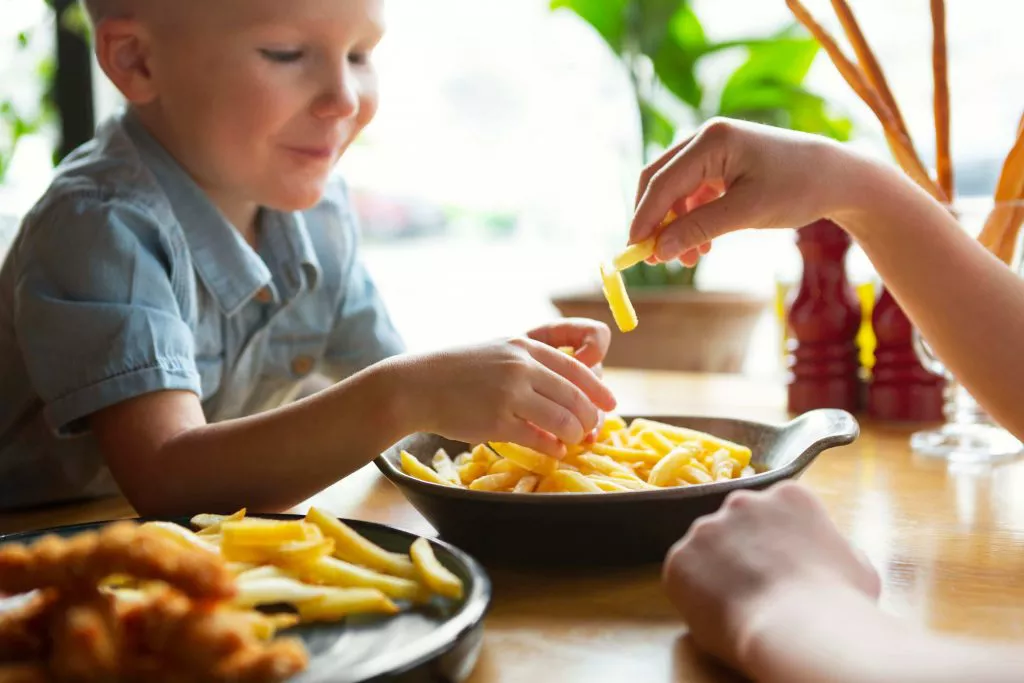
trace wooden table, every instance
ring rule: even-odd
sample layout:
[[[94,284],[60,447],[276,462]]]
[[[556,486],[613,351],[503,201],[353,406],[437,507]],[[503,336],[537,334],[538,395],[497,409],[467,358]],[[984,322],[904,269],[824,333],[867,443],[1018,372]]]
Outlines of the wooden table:
[[[989,639],[1024,639],[1024,461],[991,468],[953,467],[915,457],[908,448],[909,428],[864,423],[861,437],[854,445],[824,453],[802,479],[822,497],[842,530],[868,555],[885,577],[884,607],[912,621],[937,630]],[[719,681],[736,679],[696,653],[685,636],[685,627],[663,598],[656,566],[593,574],[529,574],[492,569],[496,597],[487,622],[485,647],[472,679],[473,683],[534,681]],[[779,382],[731,377],[607,371],[623,412],[636,414],[679,413],[722,415],[774,421],[785,421],[784,388]],[[433,530],[371,466],[335,485],[301,507],[317,503],[339,515],[386,522],[427,534]],[[0,516],[0,532],[128,516],[133,513],[123,500],[108,500],[89,504]]]

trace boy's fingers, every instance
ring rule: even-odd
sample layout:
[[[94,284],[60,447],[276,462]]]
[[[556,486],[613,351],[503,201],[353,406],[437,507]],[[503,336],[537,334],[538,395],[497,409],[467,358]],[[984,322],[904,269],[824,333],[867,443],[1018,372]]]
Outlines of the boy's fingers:
[[[538,392],[532,395],[529,400],[517,408],[516,416],[534,425],[538,428],[554,436],[566,444],[576,444],[582,441],[588,430],[584,428],[577,416],[555,401]]]
[[[526,447],[560,460],[564,458],[566,453],[564,444],[554,436],[521,419],[515,419],[513,423],[503,430],[499,438],[503,441]]]
[[[613,410],[616,404],[613,394],[607,386],[586,366],[576,358],[572,358],[552,347],[541,343],[534,343],[527,346],[529,353],[539,362],[558,375],[564,378],[595,405],[604,410]],[[563,402],[557,394],[552,395],[558,389],[551,389],[544,394],[570,408],[569,404]],[[542,372],[539,376],[545,386],[552,386],[553,382],[545,379]],[[560,386],[570,388],[563,382],[556,382]],[[552,375],[549,380],[557,380]]]
[[[570,346],[575,349],[575,357],[589,367],[602,360],[610,344],[611,332],[607,325],[598,321],[570,318],[561,322],[539,328],[528,333],[529,338],[555,348]]]
[[[737,182],[723,197],[697,208],[685,215],[681,216],[664,228],[658,241],[655,254],[658,259],[665,261],[680,257],[690,250],[697,250],[703,244],[711,242],[715,238],[738,229],[758,227],[753,220],[754,209],[753,194],[743,182]]]
[[[576,419],[580,430],[579,439],[587,431],[591,429],[596,425],[598,417],[598,409],[586,395],[579,388],[549,369],[545,368],[535,375],[533,385],[534,391],[562,408]],[[549,428],[549,424],[542,424],[535,422],[540,427],[559,436],[563,435]],[[577,443],[578,441],[567,441],[567,443]],[[593,374],[587,369],[588,374]]]

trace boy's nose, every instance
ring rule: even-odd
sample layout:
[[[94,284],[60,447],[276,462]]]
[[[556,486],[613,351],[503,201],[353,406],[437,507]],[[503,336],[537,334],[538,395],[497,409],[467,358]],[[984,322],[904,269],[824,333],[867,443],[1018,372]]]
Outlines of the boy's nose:
[[[315,115],[325,118],[352,118],[359,112],[359,94],[355,79],[345,70],[335,78],[333,83],[328,87],[316,103],[314,111]]]

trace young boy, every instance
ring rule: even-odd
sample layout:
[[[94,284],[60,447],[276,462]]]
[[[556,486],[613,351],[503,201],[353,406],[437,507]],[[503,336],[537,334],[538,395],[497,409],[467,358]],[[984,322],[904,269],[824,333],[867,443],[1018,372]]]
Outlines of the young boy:
[[[327,187],[329,173],[342,153],[374,115],[378,97],[371,55],[383,32],[380,0],[84,0],[93,25],[98,62],[129,103],[126,115],[104,124],[93,141],[66,159],[51,187],[27,218],[0,272],[0,507],[15,507],[112,493],[120,489],[141,515],[236,509],[285,509],[355,470],[407,433],[429,430],[468,442],[508,439],[558,457],[593,429],[600,411],[614,408],[613,397],[591,369],[602,360],[610,339],[607,327],[587,321],[566,321],[514,339],[433,354],[407,355],[356,252],[355,218],[343,189]],[[288,404],[303,379],[318,371],[338,383],[309,398]],[[557,351],[558,345],[576,348],[575,359]]]
[[[1024,337],[1024,281],[972,239],[944,208],[897,171],[825,139],[729,121],[714,121],[653,164],[642,174],[630,240],[649,237],[669,208],[711,188],[724,189],[724,195],[681,216],[659,234],[655,259],[694,261],[701,245],[737,229],[796,227],[825,216],[832,219],[860,243],[890,290],[945,363],[986,410],[1020,438],[1024,438],[1024,412],[1021,399],[1024,376],[1020,342]],[[764,493],[734,493],[720,511],[696,523],[667,557],[663,573],[668,594],[683,615],[697,644],[756,680],[781,683],[907,681],[997,683],[1022,680],[1024,648],[982,645],[912,629],[877,608],[880,584],[876,571],[843,539],[817,499],[799,485],[786,483]]]

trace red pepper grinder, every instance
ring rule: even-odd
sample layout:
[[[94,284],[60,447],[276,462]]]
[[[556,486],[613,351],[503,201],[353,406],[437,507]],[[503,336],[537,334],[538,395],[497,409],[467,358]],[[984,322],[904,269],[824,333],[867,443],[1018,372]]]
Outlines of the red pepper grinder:
[[[787,316],[792,338],[788,342],[790,378],[788,389],[788,406],[791,413],[801,413],[820,408],[837,408],[856,413],[860,407],[861,390],[860,365],[856,340],[862,317],[860,302],[846,274],[845,257],[851,245],[851,238],[840,228],[829,220],[820,220],[798,230],[797,245],[803,259],[803,272],[800,284]]]
[[[872,324],[877,341],[872,379],[868,389],[867,409],[870,416],[880,420],[902,422],[942,422],[945,379],[924,369],[913,348],[913,328],[908,318],[887,289],[883,288],[873,313]]]

